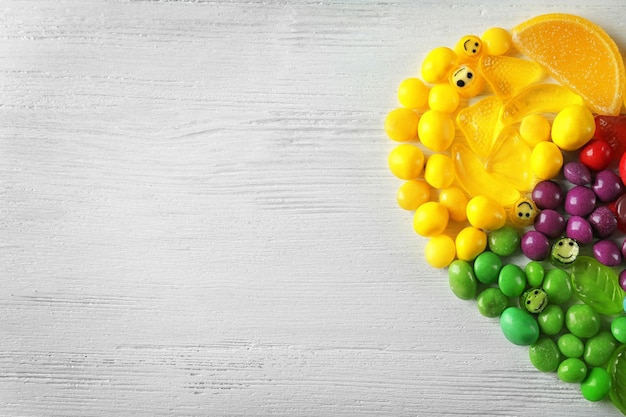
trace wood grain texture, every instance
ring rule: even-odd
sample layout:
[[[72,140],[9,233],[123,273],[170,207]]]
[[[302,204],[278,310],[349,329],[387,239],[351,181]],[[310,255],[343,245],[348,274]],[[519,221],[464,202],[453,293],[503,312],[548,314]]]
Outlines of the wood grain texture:
[[[382,131],[384,115],[396,105],[395,90],[401,80],[416,73],[421,58],[436,45],[452,45],[461,36],[495,26],[509,27],[539,13],[561,11],[580,14],[602,25],[622,47],[626,44],[622,1],[492,2],[308,1],[251,2],[247,1],[140,2],[3,0],[0,4],[0,277],[0,416],[523,416],[620,415],[609,403],[592,404],[582,399],[577,386],[563,384],[552,374],[540,374],[529,363],[526,349],[506,343],[495,321],[480,317],[473,303],[459,301],[450,294],[445,273],[427,267],[422,258],[424,242],[411,229],[411,214],[397,208],[394,195],[398,183],[386,169],[386,156],[392,146]]]

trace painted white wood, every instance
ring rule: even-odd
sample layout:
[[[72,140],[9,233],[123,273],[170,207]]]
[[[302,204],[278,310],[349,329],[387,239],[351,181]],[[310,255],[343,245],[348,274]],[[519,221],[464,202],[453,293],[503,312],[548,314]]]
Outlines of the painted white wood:
[[[411,229],[411,214],[396,207],[395,191],[399,184],[386,169],[386,155],[393,146],[381,129],[386,112],[397,105],[394,92],[401,79],[417,74],[420,61],[433,46],[453,45],[460,36],[498,26],[509,27],[537,14],[558,11],[580,14],[602,25],[623,48],[626,43],[623,21],[626,7],[620,0],[497,2],[306,1],[276,2],[220,1],[176,2],[34,1],[3,0],[0,4],[0,359],[0,416],[444,416],[621,415],[607,402],[592,404],[581,398],[577,386],[560,383],[554,374],[541,374],[529,364],[526,348],[513,346],[501,336],[497,321],[482,318],[472,302],[460,302],[450,293],[445,272],[428,268],[422,258],[424,243]]]

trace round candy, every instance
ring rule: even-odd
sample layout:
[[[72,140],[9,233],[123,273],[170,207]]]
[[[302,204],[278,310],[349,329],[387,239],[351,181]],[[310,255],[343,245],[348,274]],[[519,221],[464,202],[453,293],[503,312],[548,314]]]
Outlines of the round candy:
[[[565,199],[565,209],[568,214],[573,215],[581,216],[583,217],[589,215],[594,209],[596,201],[596,195],[591,189],[583,186],[575,186],[567,192]]]
[[[409,144],[402,144],[395,147],[390,153],[388,159],[388,164],[391,171],[398,178],[405,180],[412,180],[417,179],[422,172],[424,165],[424,156],[422,151],[416,146]]]
[[[622,231],[626,233],[626,193],[618,197],[614,204],[615,209],[615,213],[618,221],[618,226]]]
[[[577,304],[570,306],[566,313],[565,320],[566,326],[569,331],[576,336],[582,338],[589,338],[597,334],[600,329],[601,320],[599,314],[591,307],[585,304]]]
[[[583,164],[583,163],[575,161],[565,163],[563,170],[564,175],[566,179],[570,182],[575,185],[588,185],[591,181],[591,173],[588,167]]]
[[[620,264],[622,260],[622,255],[620,250],[616,244],[612,241],[607,239],[596,241],[593,247],[593,253],[595,258],[601,263],[608,266],[616,266]]]
[[[407,78],[401,82],[398,91],[398,98],[403,107],[411,109],[421,109],[426,107],[429,93],[429,89],[419,78]],[[414,128],[418,128],[416,124]]]
[[[570,299],[572,295],[572,289],[569,274],[562,269],[558,268],[556,269],[551,269],[546,273],[543,284],[543,289],[546,293],[550,302],[553,304],[560,304],[564,303]]]
[[[604,170],[597,173],[592,185],[592,189],[600,201],[605,202],[610,202],[615,200],[624,192],[624,187],[619,177],[612,171],[608,170]]]
[[[564,200],[565,196],[562,189],[558,183],[548,180],[544,180],[536,184],[532,192],[532,199],[539,209],[556,209],[560,207]]]
[[[556,371],[560,363],[560,352],[555,342],[549,338],[539,338],[536,342],[531,345],[529,349],[529,358],[531,362],[535,367],[537,369],[542,372],[551,372]]]
[[[509,32],[502,28],[495,27],[486,30],[481,37],[483,43],[483,47],[488,55],[502,55],[509,51],[512,45],[511,36]]]
[[[525,265],[525,271],[527,278],[528,285],[532,287],[539,287],[542,285],[545,273],[544,268],[542,264],[536,261],[532,261]]]
[[[514,344],[524,346],[530,345],[536,342],[539,337],[539,327],[533,316],[528,312],[516,307],[507,307],[502,313],[500,317],[500,325],[503,333],[507,340]]]
[[[451,185],[455,178],[454,164],[450,157],[443,154],[433,154],[427,159],[424,171],[424,178],[428,184],[437,189],[441,189],[449,187]]]
[[[406,210],[416,210],[421,205],[430,199],[431,191],[431,187],[425,182],[421,180],[408,180],[399,189],[397,193],[397,202],[400,207]]]
[[[533,230],[525,232],[521,240],[521,249],[525,256],[534,261],[540,261],[546,259],[550,253],[550,244],[548,239],[546,236],[539,232]]]
[[[533,223],[534,220],[539,211],[534,201],[526,197],[522,197],[514,203],[510,213],[510,217],[511,221],[514,225],[524,227],[528,226]]]
[[[469,300],[475,298],[477,287],[477,282],[472,267],[468,262],[461,260],[455,260],[450,264],[448,269],[449,285],[453,293],[459,298],[465,300]]]
[[[556,238],[560,236],[565,232],[566,226],[566,222],[564,217],[560,213],[555,210],[549,209],[544,209],[535,217],[534,224],[535,230],[544,234],[549,238]]]
[[[624,184],[626,184],[626,152],[621,156],[619,164],[619,174],[621,179]]]
[[[447,113],[451,113],[455,111],[459,104],[459,95],[455,88],[448,83],[436,84],[432,87],[428,96],[428,105],[430,109]]]
[[[466,208],[467,219],[471,225],[477,228],[485,230],[496,230],[504,226],[506,219],[505,211],[501,204],[494,200],[485,196],[480,195],[474,197],[468,201]]]
[[[602,366],[606,364],[617,347],[617,342],[610,332],[606,331],[602,331],[586,341],[583,356],[584,361],[590,366]]]
[[[579,149],[589,141],[594,135],[596,126],[593,115],[589,109],[583,105],[571,105],[562,109],[555,117],[552,124],[551,135],[553,143],[558,146],[561,150],[568,151],[573,151]]]
[[[596,237],[601,238],[606,238],[612,235],[617,230],[617,219],[614,213],[606,206],[599,206],[591,213],[587,219],[593,230]]]
[[[499,273],[502,266],[502,262],[499,256],[490,251],[485,251],[476,257],[474,261],[474,270],[476,278],[481,282],[485,284],[494,284],[498,279]]]
[[[448,77],[449,73],[458,65],[458,58],[455,52],[451,49],[447,47],[439,47],[430,51],[422,63],[421,69],[422,79],[428,83],[433,84],[443,83]]]
[[[457,236],[455,241],[457,257],[462,260],[472,261],[480,254],[484,251],[487,245],[487,236],[485,232],[480,229],[470,226],[468,226],[460,231]]]
[[[580,162],[590,169],[597,171],[604,170],[610,163],[613,156],[613,150],[608,142],[597,140],[591,140],[582,148],[579,156]]]
[[[573,383],[578,383],[582,382],[585,378],[587,374],[587,368],[585,364],[582,360],[575,358],[568,358],[561,362],[558,368],[557,372],[559,379],[564,382]]]
[[[440,190],[439,197],[439,202],[448,209],[450,219],[457,222],[463,222],[467,219],[466,214],[466,208],[468,200],[464,192],[460,188],[453,186]]]
[[[577,258],[579,253],[579,247],[578,243],[574,240],[567,237],[563,237],[556,241],[552,247],[551,254],[551,259],[552,263],[558,266],[568,266],[572,264]]]
[[[588,221],[584,218],[580,216],[570,216],[567,221],[566,230],[566,236],[570,238],[575,240],[581,244],[587,244],[593,242],[593,230],[591,226]]]
[[[522,307],[527,311],[533,314],[537,314],[542,312],[548,304],[548,297],[545,291],[539,288],[532,288],[524,292],[520,298],[520,307]]]
[[[563,156],[560,149],[555,143],[547,141],[537,143],[531,152],[530,162],[532,171],[539,179],[548,180],[556,177],[559,173],[563,165]]]
[[[562,354],[567,357],[572,358],[578,358],[582,356],[584,352],[584,344],[581,339],[571,333],[567,333],[561,336],[560,336],[557,343]]]
[[[437,202],[426,202],[419,206],[414,213],[413,224],[414,230],[420,235],[426,237],[430,237],[442,234],[448,225],[449,215],[448,211],[444,206]]]
[[[516,229],[508,226],[505,226],[491,232],[488,237],[488,245],[490,250],[494,253],[500,256],[507,256],[511,255],[519,248],[520,242],[520,237]]]
[[[621,288],[625,291],[626,291],[626,269],[624,270],[622,270],[619,275],[619,283]],[[622,249],[622,255],[624,252],[624,246]],[[626,244],[626,239],[625,242]]]
[[[498,284],[502,292],[509,297],[519,297],[523,292],[526,285],[526,277],[524,271],[518,266],[514,264],[508,264],[503,266],[499,273]]]
[[[473,35],[468,35],[462,37],[456,44],[454,49],[458,56],[461,62],[465,62],[479,58],[482,54],[482,41],[477,36]]]
[[[508,298],[497,288],[492,287],[486,289],[479,294],[476,300],[478,309],[481,315],[492,318],[500,315],[508,305]]]
[[[593,401],[593,402],[602,400],[609,394],[610,388],[610,377],[608,373],[604,368],[594,367],[588,373],[586,377],[581,384],[581,390],[583,397],[589,401]]]
[[[626,343],[626,316],[622,316],[614,319],[611,323],[611,332],[615,339],[621,343]]]
[[[433,268],[443,268],[449,265],[454,259],[456,254],[455,243],[453,239],[446,235],[439,235],[431,238],[426,245],[425,250],[425,259]]]
[[[560,306],[552,304],[548,304],[543,310],[537,317],[537,321],[542,333],[550,336],[558,334],[562,329],[564,322],[564,312]]]
[[[442,152],[448,149],[454,140],[455,132],[454,122],[449,114],[442,112],[433,110],[429,110],[422,114],[418,123],[418,133],[419,139],[424,146],[435,152]]]
[[[417,137],[417,128],[419,120],[419,115],[412,110],[407,108],[398,108],[391,111],[387,116],[385,122],[385,130],[390,139],[400,142],[412,140]]]
[[[536,113],[523,117],[519,129],[520,135],[528,145],[528,146],[532,148],[536,145],[541,142],[550,140],[550,133],[551,127],[549,122],[543,115]]]

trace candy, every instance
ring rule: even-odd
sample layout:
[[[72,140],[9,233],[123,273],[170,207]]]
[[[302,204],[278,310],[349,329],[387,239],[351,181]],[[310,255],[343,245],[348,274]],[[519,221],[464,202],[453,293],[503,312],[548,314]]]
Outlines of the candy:
[[[611,332],[614,338],[621,343],[626,343],[626,316],[622,316],[614,319],[611,323]]]
[[[557,211],[549,209],[544,209],[535,217],[534,224],[535,230],[541,232],[549,238],[556,238],[560,236],[565,232],[566,226],[565,218]]]
[[[449,216],[447,209],[439,203],[430,201],[419,206],[414,213],[413,224],[415,232],[424,237],[430,237],[442,234],[447,227]]]
[[[601,202],[610,202],[616,200],[624,191],[624,187],[619,177],[613,171],[607,170],[602,170],[596,174],[594,181],[591,188]]]
[[[612,150],[612,156],[614,160],[618,160],[624,152],[626,144],[626,116],[617,116],[597,115],[594,117],[596,124],[596,129],[595,138],[609,144]]]
[[[417,179],[422,172],[424,165],[424,156],[422,151],[416,146],[409,144],[402,144],[395,147],[390,153],[388,157],[388,164],[390,169],[393,174],[400,179],[407,180],[412,180]]]
[[[534,314],[541,313],[548,304],[548,298],[546,292],[539,288],[535,288],[523,292],[520,298],[520,307],[522,307],[527,311]]]
[[[504,294],[508,297],[519,297],[523,292],[526,285],[526,277],[524,271],[518,266],[514,264],[508,264],[503,266],[499,273],[498,282],[499,287]]]
[[[453,186],[440,190],[439,202],[448,209],[450,219],[457,222],[462,222],[467,219],[466,214],[467,198],[461,189]]]
[[[622,270],[619,275],[619,284],[621,288],[625,291],[626,291],[626,270]],[[622,249],[622,253],[624,253],[624,246]]]
[[[433,268],[442,268],[447,266],[454,260],[456,253],[455,241],[450,237],[446,235],[439,235],[431,237],[426,245],[425,250],[425,259]]]
[[[624,184],[626,184],[626,153],[624,153],[621,157],[619,163],[619,174],[621,179]]]
[[[622,413],[626,414],[626,344],[617,349],[609,361],[607,366],[607,370],[611,378],[611,390],[609,394],[612,402]]]
[[[481,315],[492,318],[500,315],[508,305],[508,299],[499,288],[487,288],[478,295],[476,300],[478,309]]]
[[[505,103],[502,109],[501,122],[506,125],[512,124],[521,120],[526,116],[539,113],[557,113],[567,106],[575,104],[582,104],[582,98],[561,85],[551,84],[533,84],[526,87],[521,90],[513,97]]]
[[[490,152],[485,161],[485,167],[492,177],[507,184],[520,191],[525,192],[531,189],[535,181],[531,168],[532,164],[531,155],[532,157],[531,149],[524,141],[515,128],[507,127],[501,130]],[[511,170],[511,166],[515,166],[516,170]]]
[[[418,135],[421,142],[427,148],[435,152],[442,152],[448,149],[452,143],[455,133],[455,128],[453,120],[448,114],[439,111],[431,110],[427,110],[420,118],[418,124]]]
[[[593,230],[590,225],[588,221],[584,218],[579,216],[574,216],[569,217],[567,221],[566,232],[566,236],[577,241],[578,242],[583,245],[586,244],[591,243],[593,239]]]
[[[519,25],[512,29],[512,42],[518,50],[544,67],[559,82],[583,97],[595,113],[614,115],[619,114],[622,104],[626,76],[621,55],[615,43],[602,28],[582,17],[566,14],[555,13],[537,16]]]
[[[520,238],[518,231],[511,227],[505,226],[491,232],[488,237],[488,245],[490,250],[497,255],[502,256],[510,256],[519,248]]]
[[[565,267],[570,265],[575,262],[579,253],[579,247],[578,243],[574,240],[568,237],[564,237],[557,240],[552,247],[551,254],[551,259],[552,263],[560,267]]]
[[[448,269],[449,285],[454,295],[463,300],[469,300],[475,298],[477,287],[477,282],[472,267],[468,262],[461,260],[455,260],[450,264]]]
[[[477,59],[482,55],[483,49],[483,44],[481,39],[474,35],[466,35],[459,40],[455,46],[454,50],[461,62],[466,62],[471,61]]]
[[[552,336],[558,334],[562,330],[564,323],[564,313],[561,307],[557,305],[551,305],[549,304],[541,311],[537,317],[537,321],[541,331],[543,334]]]
[[[424,178],[428,184],[437,189],[441,189],[449,187],[454,180],[455,176],[454,169],[454,165],[450,157],[443,154],[433,154],[427,159],[424,171]]]
[[[429,89],[419,78],[407,78],[401,82],[397,93],[399,102],[405,107],[411,109],[421,109],[426,107],[428,101]]]
[[[594,232],[594,236],[601,238],[605,238],[610,236],[617,230],[617,219],[614,213],[606,206],[599,206],[591,213],[587,219]]]
[[[543,289],[546,293],[550,302],[553,304],[561,304],[567,302],[571,297],[572,293],[572,289],[569,276],[563,269],[551,269],[546,274],[543,283]]]
[[[525,140],[528,145],[532,147],[541,142],[550,140],[551,127],[549,121],[541,114],[534,113],[523,118],[520,125],[519,129],[521,137]]]
[[[562,204],[565,198],[565,194],[559,184],[553,181],[545,180],[536,184],[532,192],[532,199],[539,209],[558,209]]]
[[[502,262],[499,256],[490,251],[485,251],[476,257],[473,265],[476,278],[481,282],[485,284],[494,284],[498,279],[499,273],[502,267]]]
[[[399,189],[397,193],[397,202],[400,207],[406,210],[416,210],[419,206],[428,201],[429,201],[431,193],[431,187],[425,182],[421,180],[408,180]]]
[[[615,202],[615,212],[618,222],[618,226],[623,232],[626,228],[626,194],[622,194]]]
[[[477,228],[485,230],[496,230],[504,226],[506,219],[506,215],[504,209],[500,203],[487,197],[482,195],[479,195],[469,200],[466,209],[467,218],[471,225]]]
[[[587,368],[585,364],[582,360],[575,358],[568,358],[561,362],[557,370],[558,377],[561,381],[571,383],[578,383],[582,382],[585,378],[587,374]]]
[[[517,307],[509,307],[504,310],[500,316],[500,326],[505,338],[515,345],[527,346],[536,342],[539,337],[539,327],[533,316],[529,313]]]
[[[450,84],[456,88],[456,90],[460,96],[467,98],[475,97],[481,93],[484,87],[484,79],[470,64],[464,64],[454,70],[450,76],[449,79]]]
[[[479,62],[481,72],[494,93],[499,97],[504,100],[511,98],[524,87],[543,78],[545,74],[541,66],[535,62],[510,56],[492,56],[488,55],[481,58]]]
[[[621,263],[622,259],[621,251],[613,241],[604,239],[596,242],[593,246],[593,253],[595,258],[600,262],[605,265],[610,266],[616,266]]]
[[[580,162],[590,169],[598,171],[605,169],[610,164],[613,157],[613,150],[610,145],[610,144],[604,141],[594,140],[590,140],[581,150],[579,156]]]
[[[579,358],[583,356],[584,350],[584,344],[582,340],[576,336],[570,333],[566,333],[559,337],[557,344],[558,344],[559,349],[564,356],[570,358]]]
[[[450,73],[459,64],[457,54],[452,49],[445,47],[438,47],[429,52],[422,63],[421,72],[423,80],[431,84],[437,84],[446,81]]]
[[[596,195],[591,189],[583,186],[575,186],[567,192],[564,205],[565,211],[569,214],[584,217],[590,214],[594,209],[596,201]]]
[[[389,112],[385,120],[385,130],[390,139],[400,142],[408,141],[417,138],[419,117],[413,110],[405,108],[398,108]]]
[[[536,177],[543,180],[548,180],[557,176],[563,164],[563,155],[555,143],[551,142],[539,142],[533,149],[531,155],[531,168]]]
[[[457,125],[464,135],[471,150],[479,157],[486,157],[491,150],[497,137],[499,117],[502,106],[501,100],[494,96],[490,96],[480,100],[472,105],[462,109],[458,113],[456,119]]]
[[[587,256],[579,256],[572,268],[571,273],[571,281],[574,292],[580,300],[601,314],[614,315],[623,311],[623,299],[626,294],[619,286],[617,274],[610,268],[603,265],[595,259]]]
[[[455,88],[448,83],[434,85],[431,89],[428,95],[428,105],[430,109],[446,113],[451,113],[455,111],[459,104],[459,95]]]
[[[480,254],[484,251],[487,245],[487,236],[485,232],[480,229],[470,226],[461,230],[458,234],[455,241],[457,257],[462,260],[470,261],[475,259]]]
[[[583,357],[584,361],[590,366],[604,366],[609,360],[617,347],[617,342],[611,333],[607,331],[601,331],[596,335],[587,340],[584,350]]]
[[[573,184],[582,186],[590,184],[591,180],[591,175],[590,171],[588,167],[582,163],[577,161],[573,161],[565,164],[563,168],[563,172],[566,179]]]
[[[528,226],[533,223],[535,218],[539,212],[539,211],[534,201],[526,197],[522,197],[515,202],[512,209],[510,213],[510,217],[511,221],[514,225],[523,227]]]
[[[561,149],[565,151],[573,151],[578,149],[585,145],[593,136],[595,131],[595,121],[591,112],[588,108],[582,105],[570,105],[561,110],[553,120],[551,133],[552,141]]]
[[[529,349],[529,358],[531,362],[535,367],[537,369],[542,372],[551,372],[556,371],[560,363],[560,354],[555,342],[549,338],[539,338],[536,342],[531,345]]]
[[[545,273],[543,265],[539,262],[535,261],[530,261],[532,262],[527,263],[525,267],[525,273],[527,277],[528,285],[532,287],[538,287],[542,285]]]
[[[481,39],[483,43],[483,49],[485,50],[485,54],[492,55],[502,55],[509,51],[511,47],[511,36],[509,32],[502,28],[495,27],[487,29],[482,35]]]
[[[521,243],[521,248],[524,255],[530,259],[536,261],[540,261],[546,259],[550,252],[550,244],[546,236],[539,232],[531,230],[527,232],[522,236]]]
[[[580,338],[591,338],[599,332],[601,323],[600,315],[588,305],[584,304],[576,304],[569,307],[565,316],[565,324],[567,328],[571,333]]]
[[[611,378],[606,370],[598,367],[593,367],[588,373],[585,379],[581,384],[581,392],[584,398],[593,402],[602,400],[609,394]]]

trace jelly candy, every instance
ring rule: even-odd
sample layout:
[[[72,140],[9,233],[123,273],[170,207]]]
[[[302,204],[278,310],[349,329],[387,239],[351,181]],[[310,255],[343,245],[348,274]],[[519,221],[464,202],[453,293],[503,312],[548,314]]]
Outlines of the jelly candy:
[[[512,223],[517,226],[524,227],[528,226],[532,224],[535,218],[538,213],[538,209],[534,201],[526,197],[522,197],[514,203],[510,213],[510,218]]]
[[[529,312],[534,314],[542,312],[548,303],[548,297],[545,291],[539,288],[534,288],[524,292],[521,297],[520,301],[520,305],[526,309]]]
[[[521,121],[525,116],[536,113],[555,113],[572,104],[582,104],[582,98],[568,89],[558,84],[551,84],[541,83],[527,86],[521,90],[513,97],[505,103],[502,109],[501,122],[506,125]]]
[[[580,250],[578,245],[576,241],[570,238],[565,237],[556,241],[553,246],[551,252],[551,258],[552,262],[558,266],[568,266],[575,262],[578,256]]]
[[[614,352],[608,363],[607,370],[611,378],[611,390],[609,395],[612,402],[622,413],[626,414],[626,345],[623,345]]]
[[[483,54],[482,40],[474,35],[466,35],[459,40],[455,46],[454,50],[461,62],[466,62],[477,59]]]
[[[609,143],[613,151],[612,155],[614,160],[618,160],[626,150],[626,116],[616,116],[596,115],[595,118],[596,129],[594,138]]]
[[[601,314],[613,315],[618,314],[623,310],[622,301],[625,295],[625,293],[618,284],[618,276],[616,272],[609,267],[603,265],[592,257],[584,256],[579,256],[573,265],[571,272],[571,278],[573,289],[579,299]]]
[[[493,178],[511,186],[522,192],[531,191],[533,187],[532,160],[532,153],[530,148],[515,129],[511,127],[507,127],[500,132],[485,161],[485,167],[487,171],[492,174]],[[514,171],[510,168],[514,166]]]
[[[509,56],[485,56],[480,59],[479,63],[481,73],[495,94],[502,99],[508,99],[512,97],[524,87],[537,81],[544,77],[545,74],[541,66],[535,62]]]
[[[460,96],[468,98],[474,97],[480,94],[484,87],[484,79],[473,67],[468,64],[464,64],[454,70],[450,76],[449,82],[456,88]]]
[[[557,13],[537,16],[519,25],[512,29],[512,42],[519,51],[540,64],[558,81],[583,97],[596,114],[616,115],[620,112],[626,77],[622,57],[615,43],[603,29],[588,20],[578,16]]]
[[[479,101],[474,104],[459,111],[456,118],[458,126],[465,136],[468,144],[471,150],[480,157],[486,157],[491,149],[497,137],[495,132],[499,132],[498,122],[502,106],[501,100],[494,96],[490,96]]]

